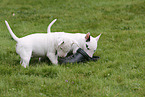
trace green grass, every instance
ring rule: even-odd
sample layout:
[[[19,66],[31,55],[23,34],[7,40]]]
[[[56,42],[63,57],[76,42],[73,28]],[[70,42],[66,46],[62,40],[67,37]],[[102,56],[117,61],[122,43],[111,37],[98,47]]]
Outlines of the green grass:
[[[0,96],[3,97],[5,96],[10,97],[14,96],[17,97],[46,97],[44,96],[53,97],[107,97],[105,96],[114,97],[141,97],[145,96],[145,28],[145,0],[0,0],[0,68]],[[6,20],[8,21],[15,34],[20,37],[34,33],[46,32],[48,24],[55,18],[58,19],[52,27],[52,31],[63,31],[73,33],[79,32],[80,33],[85,33],[90,32],[93,37],[95,37],[101,33],[103,33],[98,42],[98,48],[95,54],[102,58],[96,62],[91,62],[76,64],[71,64],[59,66],[55,66],[49,63],[46,59],[39,63],[37,58],[32,58],[30,63],[30,67],[25,69],[19,63],[20,59],[19,55],[16,54],[15,47],[16,42],[12,38],[9,33],[4,22]],[[15,16],[12,16],[14,12]]]

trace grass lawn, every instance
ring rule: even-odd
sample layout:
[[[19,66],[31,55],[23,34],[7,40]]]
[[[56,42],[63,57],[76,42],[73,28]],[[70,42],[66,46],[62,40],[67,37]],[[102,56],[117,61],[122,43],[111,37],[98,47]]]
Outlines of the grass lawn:
[[[0,0],[0,96],[3,97],[46,97],[44,96],[53,97],[107,97],[105,96],[114,97],[141,97],[145,96],[145,0]],[[12,38],[6,27],[4,21],[7,20],[14,32],[18,37],[22,37],[34,33],[46,33],[48,24],[56,18],[58,19],[52,27],[52,32],[58,31],[62,31],[72,33],[85,33],[90,32],[93,37],[95,37],[101,33],[103,33],[98,42],[98,47],[94,55],[102,57],[96,62],[91,62],[76,64],[69,64],[60,66],[55,66],[51,64],[45,59],[41,62],[38,61],[38,58],[32,58],[30,63],[30,67],[25,69],[20,64],[20,58],[15,49],[16,42]]]

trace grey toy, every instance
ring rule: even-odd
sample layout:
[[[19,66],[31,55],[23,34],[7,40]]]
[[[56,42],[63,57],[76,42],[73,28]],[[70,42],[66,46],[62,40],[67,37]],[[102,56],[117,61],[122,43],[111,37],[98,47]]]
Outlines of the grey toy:
[[[75,63],[77,63],[89,61],[96,61],[101,58],[98,56],[94,56],[91,58],[85,51],[80,48],[79,48],[75,54],[67,57],[65,58],[60,58],[59,61],[60,64]]]

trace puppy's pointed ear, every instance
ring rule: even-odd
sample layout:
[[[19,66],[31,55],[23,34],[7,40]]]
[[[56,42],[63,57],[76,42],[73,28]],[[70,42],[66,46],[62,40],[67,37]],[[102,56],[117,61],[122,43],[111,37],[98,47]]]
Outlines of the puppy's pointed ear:
[[[62,39],[58,44],[59,47],[61,45],[65,43],[64,42]]]
[[[99,35],[96,37],[96,41],[98,41],[101,35],[102,34]]]
[[[63,44],[64,44],[64,39],[62,37],[58,37],[57,43],[58,41],[57,45],[58,43],[58,47],[59,46]]]
[[[90,33],[88,32],[85,37],[87,43],[88,42],[90,41]]]

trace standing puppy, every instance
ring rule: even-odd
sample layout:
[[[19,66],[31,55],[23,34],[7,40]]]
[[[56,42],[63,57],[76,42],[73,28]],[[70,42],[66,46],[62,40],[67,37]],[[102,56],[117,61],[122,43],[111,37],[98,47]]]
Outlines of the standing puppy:
[[[59,32],[54,33],[58,36],[66,37],[70,38],[74,40],[78,43],[78,46],[84,50],[91,58],[95,52],[97,48],[97,43],[101,35],[101,34],[94,38],[92,36],[91,37],[89,32],[86,34],[77,33],[75,34],[69,33]],[[56,19],[52,21],[49,25],[47,29],[47,33],[51,33],[50,29],[51,27],[57,19]],[[76,53],[76,50],[73,50],[73,54]]]
[[[43,34],[41,33],[37,34],[33,34],[20,38],[19,38],[14,34],[9,25],[7,21],[5,21],[7,27],[10,33],[13,38],[17,43],[16,48],[16,52],[20,55],[22,64],[23,67],[24,65],[25,69],[28,65],[29,67],[29,62],[32,55],[35,56],[47,56],[53,64],[58,64],[58,56],[65,57],[72,47],[74,46],[75,42],[69,38],[66,37],[64,38],[60,36],[56,36],[55,34],[48,33],[50,34]],[[57,51],[57,55],[56,53]]]

